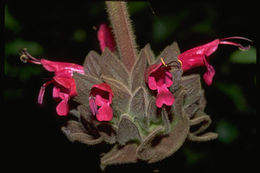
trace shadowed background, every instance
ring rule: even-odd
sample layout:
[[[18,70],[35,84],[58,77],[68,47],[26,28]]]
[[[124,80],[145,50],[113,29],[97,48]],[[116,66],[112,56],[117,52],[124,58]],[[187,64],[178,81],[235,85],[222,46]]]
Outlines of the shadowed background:
[[[88,146],[77,143],[70,143],[60,130],[61,126],[66,123],[67,117],[57,117],[55,110],[57,103],[51,97],[52,90],[51,86],[46,89],[43,105],[37,105],[37,98],[40,86],[51,78],[52,74],[45,71],[42,67],[31,64],[23,64],[19,59],[19,49],[26,47],[33,56],[56,61],[67,61],[82,64],[86,55],[91,49],[100,53],[96,28],[102,23],[108,21],[104,2],[100,1],[75,2],[41,1],[19,1],[5,3],[5,54],[4,65],[5,81],[4,96],[5,108],[9,118],[9,127],[12,134],[8,140],[11,144],[9,158],[11,162],[19,163],[19,167],[29,169],[38,169],[61,170],[72,169],[99,172],[99,153],[108,151],[109,145]],[[208,87],[203,84],[208,103],[205,111],[210,115],[213,121],[210,130],[218,132],[220,137],[214,141],[203,143],[196,143],[186,142],[182,148],[173,156],[155,164],[149,165],[142,163],[133,165],[113,166],[107,168],[106,172],[124,171],[129,172],[140,170],[144,172],[218,172],[227,169],[253,169],[256,145],[256,104],[255,100],[256,86],[256,42],[249,51],[243,52],[232,46],[221,45],[216,53],[211,56],[211,64],[215,67],[216,73],[212,86]],[[228,4],[222,1],[214,2],[190,2],[185,1],[173,5],[171,1],[162,2],[129,2],[129,9],[139,50],[149,42],[156,55],[172,42],[177,41],[182,52],[193,47],[209,42],[216,38],[222,38],[232,36],[242,36],[255,40],[255,34],[253,24],[255,20],[249,6],[239,2]]]

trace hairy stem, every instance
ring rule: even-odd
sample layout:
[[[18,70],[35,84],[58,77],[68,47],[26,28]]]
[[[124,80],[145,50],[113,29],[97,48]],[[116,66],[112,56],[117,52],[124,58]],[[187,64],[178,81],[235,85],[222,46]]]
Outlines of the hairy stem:
[[[107,11],[112,25],[113,31],[116,41],[116,42],[120,57],[122,61],[128,70],[131,71],[132,68],[135,62],[135,60],[137,56],[137,52],[136,48],[135,37],[133,33],[132,26],[129,17],[126,5],[126,2],[122,1],[107,1],[106,3],[107,7]]]

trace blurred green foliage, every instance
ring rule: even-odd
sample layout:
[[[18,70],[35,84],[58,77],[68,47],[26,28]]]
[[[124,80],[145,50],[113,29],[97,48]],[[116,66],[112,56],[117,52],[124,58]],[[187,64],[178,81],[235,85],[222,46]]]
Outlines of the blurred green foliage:
[[[236,84],[230,84],[221,82],[217,82],[213,85],[215,85],[217,89],[228,97],[232,100],[235,106],[238,111],[246,111],[248,108],[248,106],[243,92],[240,86]]]
[[[255,47],[251,47],[250,49],[245,51],[237,50],[233,52],[230,56],[230,62],[234,63],[245,64],[256,64],[256,51]]]
[[[78,29],[74,31],[73,35],[73,39],[78,42],[82,42],[82,41],[86,40],[87,34],[85,30],[83,29]]]
[[[217,132],[219,136],[218,140],[223,143],[226,144],[230,144],[236,140],[239,136],[239,131],[237,127],[237,126],[230,122],[224,119],[222,119],[218,121],[216,128],[216,132]]]
[[[21,31],[21,29],[20,25],[17,21],[10,13],[7,6],[5,6],[5,28],[12,31],[16,33]]]

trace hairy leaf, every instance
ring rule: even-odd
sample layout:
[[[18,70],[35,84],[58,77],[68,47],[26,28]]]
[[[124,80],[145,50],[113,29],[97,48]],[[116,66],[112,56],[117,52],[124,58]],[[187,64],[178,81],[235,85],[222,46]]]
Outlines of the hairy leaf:
[[[204,131],[208,128],[211,123],[211,119],[208,115],[201,111],[198,111],[193,118],[189,120],[190,126],[197,126],[196,131],[195,129],[192,133],[195,135],[196,135]]]
[[[117,129],[109,123],[103,122],[99,124],[97,128],[100,136],[104,139],[104,141],[110,144],[112,144],[116,142],[116,134]]]
[[[156,60],[156,62],[154,63],[159,64],[160,62],[160,58],[162,57],[166,63],[168,63],[172,61],[174,61],[180,70],[181,63],[180,65],[180,62],[178,60],[178,56],[180,53],[180,51],[177,43],[175,42],[174,42],[169,46],[168,46],[165,48],[164,49],[160,54]]]
[[[112,149],[101,158],[101,163],[100,165],[102,170],[103,170],[107,167],[105,166],[116,164],[133,163],[137,162],[136,151],[137,146],[135,143],[131,143],[124,146],[115,145]]]
[[[146,113],[147,119],[150,123],[150,121],[156,123],[158,123],[160,120],[160,116],[157,112],[156,101],[155,97],[150,97],[150,98],[147,108]]]
[[[131,116],[138,117],[141,119],[144,119],[146,115],[145,116],[146,110],[145,112],[146,104],[146,95],[144,89],[141,87],[138,89],[137,90],[132,98],[130,105],[130,109],[129,113]]]
[[[164,127],[164,130],[167,135],[170,131],[171,129],[171,126],[168,114],[165,106],[163,106],[162,109],[161,114]]]
[[[199,100],[201,96],[201,92],[200,94],[201,89],[200,76],[197,74],[192,74],[194,75],[190,75],[182,77],[181,85],[185,88],[187,92],[186,93],[185,101],[184,105],[185,107],[190,105]]]
[[[115,111],[119,114],[127,113],[129,108],[129,104],[130,102],[131,96],[130,92],[127,87],[118,81],[111,78],[108,78],[104,76],[102,79],[107,83],[109,84],[114,94],[113,100],[112,102],[112,106]]]
[[[156,162],[170,156],[171,155],[179,149],[184,142],[188,134],[189,130],[189,125],[187,117],[182,115],[173,114],[173,124],[172,129],[168,135],[162,135],[163,128],[161,128],[157,129],[149,134],[144,140],[138,148],[137,151],[138,158],[142,159],[143,160],[147,160],[149,164],[150,163]]]
[[[146,45],[140,52],[140,55],[138,56],[141,56],[141,52],[146,58],[148,63],[148,65],[152,65],[154,63],[155,59],[154,53],[153,52],[149,43],[147,44]]]
[[[100,137],[101,138],[95,138],[87,133],[84,128],[79,122],[72,120],[71,120],[67,122],[67,126],[61,128],[62,131],[67,137],[71,142],[77,141],[82,143],[90,145],[94,145],[102,142],[104,140]]]
[[[164,129],[163,127],[159,127],[150,132],[143,141],[138,147],[136,152],[139,159],[145,160],[149,160],[156,154],[156,150],[153,148],[155,143],[157,142],[155,138],[163,134]]]
[[[183,112],[184,95],[186,94],[186,92],[183,87],[180,87],[175,93],[175,100],[173,106],[173,114],[178,116],[182,116],[184,115]]]
[[[74,97],[74,100],[79,103],[82,104],[88,104],[89,95],[91,88],[94,84],[102,83],[103,82],[99,79],[89,75],[85,75],[77,73],[73,73],[73,77],[75,80],[76,84],[77,96]]]
[[[131,73],[131,80],[132,92],[136,90],[139,87],[145,86],[145,81],[144,77],[147,64],[147,55],[144,49],[143,48],[140,52],[139,57],[134,65],[134,66]]]
[[[181,68],[179,69],[180,68],[175,68],[173,67],[171,71],[173,82],[173,83],[170,87],[170,91],[174,92],[178,89],[180,85],[182,80],[182,76],[183,72]]]
[[[119,144],[123,145],[130,141],[135,140],[141,141],[141,137],[139,133],[139,130],[135,123],[133,123],[128,117],[130,116],[126,115],[122,115],[118,126],[118,130],[117,139],[119,143]]]
[[[101,74],[101,68],[98,62],[100,58],[100,56],[97,52],[93,51],[90,51],[85,59],[83,66],[84,66],[84,70],[85,74],[87,74],[93,76],[97,78],[99,78]]]
[[[214,139],[218,138],[218,134],[213,132],[209,132],[205,133],[203,135],[197,136],[192,133],[189,133],[188,138],[190,141],[203,142],[209,141]]]
[[[105,48],[105,49],[99,60],[99,62],[101,69],[102,75],[116,80],[122,83],[128,87],[129,87],[129,74],[126,68],[125,67],[115,54],[114,54],[107,48]]]

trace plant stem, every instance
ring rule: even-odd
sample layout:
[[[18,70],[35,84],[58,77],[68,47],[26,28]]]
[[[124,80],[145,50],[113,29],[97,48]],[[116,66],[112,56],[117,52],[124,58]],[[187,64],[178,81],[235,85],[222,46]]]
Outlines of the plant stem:
[[[116,40],[116,44],[119,52],[120,57],[123,63],[130,72],[135,62],[135,60],[137,56],[137,52],[136,48],[135,37],[133,33],[132,27],[128,13],[127,9],[126,2],[122,1],[106,1],[107,9],[110,21],[112,25],[114,35]]]

